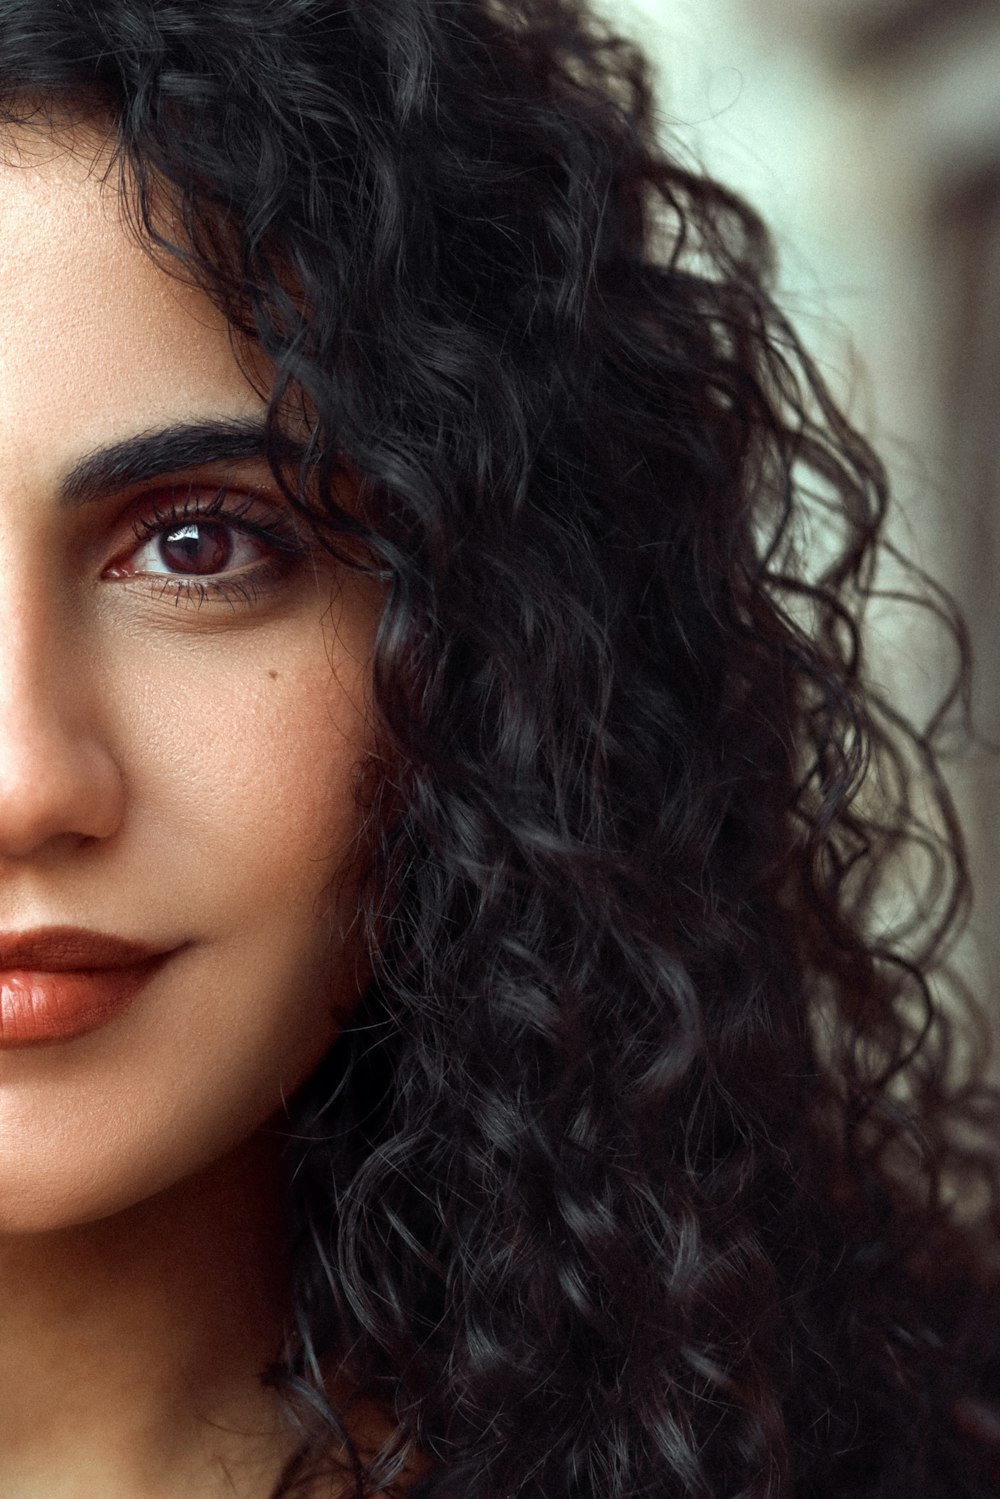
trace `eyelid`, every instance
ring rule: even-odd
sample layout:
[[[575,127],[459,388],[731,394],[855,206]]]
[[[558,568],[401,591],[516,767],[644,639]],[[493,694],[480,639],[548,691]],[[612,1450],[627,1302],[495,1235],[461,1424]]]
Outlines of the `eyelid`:
[[[304,543],[297,529],[288,517],[286,509],[260,488],[241,488],[224,481],[186,481],[181,485],[151,487],[131,499],[125,515],[133,546],[147,539],[156,531],[191,520],[210,518],[260,536],[281,550],[296,551],[302,549]],[[119,561],[129,547],[128,541],[116,546],[113,561]]]
[[[268,478],[261,475],[259,463],[220,465],[203,472],[196,469],[178,474],[161,474],[122,492],[125,512],[131,514],[155,498],[167,503],[197,495],[214,495],[224,490],[239,498],[247,497],[278,508],[285,508],[285,502]]]
[[[203,479],[196,478],[150,484],[132,496],[127,508],[130,513],[136,513],[154,501],[159,501],[165,509],[178,509],[181,514],[190,505],[201,511],[218,509],[226,500],[233,499],[237,505],[262,503],[276,510],[279,506],[264,488],[225,478],[211,476]]]

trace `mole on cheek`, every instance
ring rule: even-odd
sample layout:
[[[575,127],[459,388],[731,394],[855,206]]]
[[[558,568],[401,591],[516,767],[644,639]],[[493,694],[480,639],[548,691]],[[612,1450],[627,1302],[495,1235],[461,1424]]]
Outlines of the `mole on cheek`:
[[[269,669],[268,674],[271,679],[277,679],[279,674],[275,669]]]

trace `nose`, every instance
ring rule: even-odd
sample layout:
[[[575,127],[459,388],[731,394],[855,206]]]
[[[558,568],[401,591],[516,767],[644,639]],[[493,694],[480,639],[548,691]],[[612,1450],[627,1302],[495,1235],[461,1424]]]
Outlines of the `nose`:
[[[51,630],[39,626],[39,609],[27,609],[17,618],[0,619],[0,860],[26,860],[72,841],[109,837],[119,827],[123,813],[123,781],[117,761],[87,711],[88,672],[80,661],[59,651]]]

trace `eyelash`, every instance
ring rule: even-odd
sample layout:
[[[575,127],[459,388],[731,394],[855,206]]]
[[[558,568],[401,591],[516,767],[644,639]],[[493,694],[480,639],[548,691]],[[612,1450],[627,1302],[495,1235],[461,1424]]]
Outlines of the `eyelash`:
[[[284,523],[277,519],[268,526],[244,518],[253,507],[253,497],[247,497],[234,505],[226,505],[232,490],[223,485],[208,503],[189,494],[181,504],[173,503],[162,507],[157,503],[132,521],[132,531],[138,546],[190,521],[214,520],[267,545],[277,554],[229,578],[224,573],[218,576],[146,575],[150,579],[155,576],[160,585],[157,591],[160,596],[172,596],[175,604],[188,603],[198,607],[207,602],[226,602],[234,607],[255,604],[270,584],[276,584],[285,577],[295,560],[303,557],[306,550]]]

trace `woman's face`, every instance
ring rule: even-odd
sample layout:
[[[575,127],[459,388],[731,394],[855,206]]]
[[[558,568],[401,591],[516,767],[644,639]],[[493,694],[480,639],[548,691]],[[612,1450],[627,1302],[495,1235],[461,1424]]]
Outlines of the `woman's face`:
[[[94,1219],[137,1202],[223,1156],[269,1118],[319,1061],[365,978],[345,864],[359,823],[351,785],[369,738],[366,713],[370,656],[380,600],[370,580],[286,547],[289,521],[263,456],[190,463],[211,450],[153,445],[153,471],[141,480],[98,474],[95,452],[173,427],[262,418],[265,405],[239,369],[223,320],[208,300],[156,268],[121,227],[115,182],[54,141],[17,133],[18,163],[0,163],[0,970],[0,1233],[55,1228]],[[32,978],[29,958],[3,956],[5,938],[54,926],[114,935],[169,954],[125,1003],[126,982]]]

